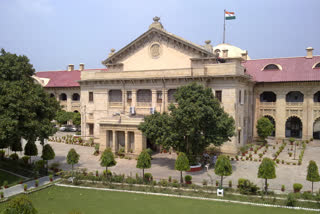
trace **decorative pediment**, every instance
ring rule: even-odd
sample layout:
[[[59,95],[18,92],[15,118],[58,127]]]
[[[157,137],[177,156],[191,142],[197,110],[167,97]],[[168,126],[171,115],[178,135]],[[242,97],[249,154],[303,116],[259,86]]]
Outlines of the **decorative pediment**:
[[[162,25],[156,24],[158,23],[153,23],[150,27],[150,29],[133,41],[123,48],[116,52],[114,50],[110,53],[108,58],[101,63],[107,66],[112,65],[119,65],[123,63],[127,58],[133,55],[140,50],[148,46],[149,55],[153,58],[157,58],[161,56],[164,48],[165,48],[163,44],[167,47],[173,48],[185,54],[191,58],[202,57],[200,58],[210,57],[214,57],[214,54],[203,47],[199,45],[193,43],[175,35],[168,32],[163,29]]]

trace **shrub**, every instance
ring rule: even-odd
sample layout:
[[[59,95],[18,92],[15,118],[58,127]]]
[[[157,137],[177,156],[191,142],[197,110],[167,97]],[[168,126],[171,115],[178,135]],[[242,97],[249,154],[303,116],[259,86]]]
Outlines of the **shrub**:
[[[30,159],[30,157],[28,156],[23,156],[21,159],[25,165],[27,165]]]
[[[279,163],[281,161],[278,159],[276,159],[276,163]]]
[[[0,159],[3,160],[5,156],[5,151],[4,150],[0,150]]]
[[[120,147],[117,153],[118,156],[124,156],[125,155],[125,151],[124,147]]]
[[[135,184],[136,183],[136,179],[135,179],[131,177],[127,177],[125,180],[126,183],[131,184]]]
[[[35,187],[38,187],[39,183],[39,180],[35,180]]]
[[[170,182],[172,182],[172,177],[170,175],[168,178],[169,183]]]
[[[289,206],[294,207],[296,205],[297,201],[295,195],[296,194],[290,193],[289,193],[287,197],[286,205]]]
[[[263,154],[264,153],[259,153],[259,157],[262,158]]]
[[[291,157],[292,156],[292,152],[289,152],[289,157]]]
[[[27,184],[24,184],[24,191],[27,191]]]
[[[283,193],[285,190],[285,185],[282,185],[281,190]]]
[[[240,193],[243,194],[247,194],[247,195],[251,194],[255,195],[259,189],[257,186],[257,185],[254,184],[247,179],[240,178],[239,180],[238,178],[238,188]]]
[[[219,186],[219,182],[220,181],[216,180],[216,186]]]
[[[269,119],[265,117],[261,117],[257,122],[257,124],[256,126],[258,135],[264,142],[265,140],[265,138],[271,135],[271,134],[274,130],[274,126]]]
[[[312,193],[308,191],[306,191],[302,193],[301,196],[303,199],[309,200],[313,200],[314,198]]]
[[[229,187],[232,188],[232,182],[233,181],[229,180]]]
[[[158,183],[159,185],[164,187],[168,186],[168,184],[167,180],[163,179],[161,179]]]
[[[152,174],[150,173],[145,173],[144,176],[145,181],[149,182],[150,180],[151,182]]]
[[[4,198],[4,193],[2,192],[0,192],[0,197],[3,198]]]
[[[303,185],[299,183],[294,183],[293,186],[294,192],[300,192],[300,191],[303,187]]]
[[[30,214],[34,214],[38,213],[36,209],[34,207],[29,199],[25,196],[18,196],[9,201],[9,202],[6,207],[5,210],[3,210],[2,214],[11,214],[16,213],[23,214],[21,213]]]
[[[186,175],[185,178],[186,183],[187,182],[191,182],[192,178],[192,176],[190,175]]]
[[[18,154],[14,153],[10,155],[10,159],[15,161],[18,160],[19,160],[19,158]]]
[[[146,151],[150,156],[151,157],[152,157],[152,153],[153,153],[152,149],[148,148],[147,147]]]

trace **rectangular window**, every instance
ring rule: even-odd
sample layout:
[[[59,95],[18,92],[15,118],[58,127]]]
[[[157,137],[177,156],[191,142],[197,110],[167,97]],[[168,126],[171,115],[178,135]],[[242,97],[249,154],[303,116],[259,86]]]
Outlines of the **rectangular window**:
[[[89,125],[88,123],[89,129],[89,135],[92,136],[94,135],[94,124],[90,123]]]
[[[221,103],[222,101],[222,91],[220,90],[216,90],[215,92],[215,96]]]
[[[93,102],[93,92],[89,92],[89,102]]]
[[[127,102],[131,102],[132,100],[132,91],[127,91]]]
[[[242,104],[243,104],[242,101],[242,93],[240,92],[242,92],[240,88],[239,93],[239,103]]]
[[[161,104],[162,100],[162,91],[157,91],[157,102],[159,103],[160,102]]]

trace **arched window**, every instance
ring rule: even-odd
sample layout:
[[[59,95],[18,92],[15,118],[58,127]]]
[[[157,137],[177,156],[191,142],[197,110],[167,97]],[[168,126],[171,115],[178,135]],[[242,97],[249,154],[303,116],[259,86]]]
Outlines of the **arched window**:
[[[313,138],[316,139],[320,139],[320,118],[318,118],[314,121],[313,128]]]
[[[276,94],[274,92],[266,91],[260,94],[260,102],[276,102]]]
[[[152,101],[152,95],[151,90],[147,89],[141,89],[137,91],[137,102],[148,103]]]
[[[59,99],[61,101],[66,101],[67,99],[67,95],[65,93],[61,93],[63,94],[60,94]]]
[[[289,92],[286,96],[286,102],[303,102],[304,100],[304,95],[299,91],[293,91]]]
[[[287,119],[285,126],[285,136],[288,137],[301,138],[302,136],[302,123],[300,119],[300,118],[293,116]]]
[[[312,67],[315,69],[320,69],[320,62],[319,62]]]
[[[281,70],[279,66],[275,64],[270,64],[266,65],[263,69],[264,70]]]
[[[78,93],[74,93],[72,96],[72,100],[75,101],[79,101],[80,99],[80,95]]]
[[[320,91],[319,91],[315,93],[314,96],[314,102],[320,102]]]

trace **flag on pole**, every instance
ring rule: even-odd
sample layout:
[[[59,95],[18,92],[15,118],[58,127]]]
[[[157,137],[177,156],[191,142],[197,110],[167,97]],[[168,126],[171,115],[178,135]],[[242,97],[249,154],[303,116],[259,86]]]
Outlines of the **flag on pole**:
[[[236,18],[234,12],[231,12],[225,11],[225,20],[231,20]]]

